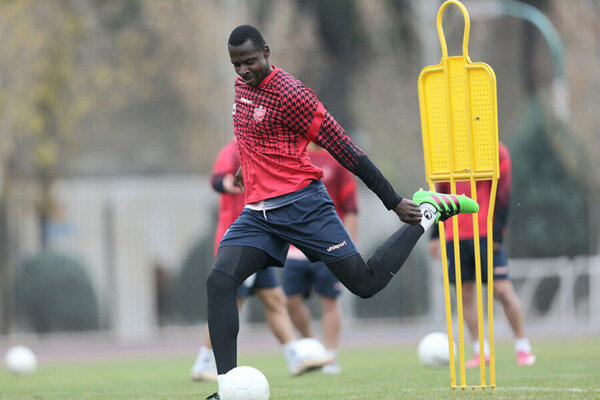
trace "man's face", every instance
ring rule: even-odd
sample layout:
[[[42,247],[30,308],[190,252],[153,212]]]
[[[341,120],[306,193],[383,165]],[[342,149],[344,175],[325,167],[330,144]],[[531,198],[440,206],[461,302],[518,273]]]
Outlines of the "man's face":
[[[228,45],[231,63],[233,64],[235,71],[244,81],[248,85],[252,87],[257,87],[264,78],[270,73],[271,69],[268,60],[270,53],[269,47],[265,46],[262,50],[255,47],[255,46],[249,38],[243,44],[236,46]]]

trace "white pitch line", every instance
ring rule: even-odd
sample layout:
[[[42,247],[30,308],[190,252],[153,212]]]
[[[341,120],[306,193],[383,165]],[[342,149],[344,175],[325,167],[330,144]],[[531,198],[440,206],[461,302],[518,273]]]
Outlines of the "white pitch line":
[[[547,387],[505,387],[501,388],[496,388],[496,390],[517,390],[540,391],[557,391],[578,392],[589,392],[600,393],[600,388],[567,388],[551,387],[553,388]]]
[[[594,393],[600,393],[600,388],[575,388],[577,387],[570,388],[548,387],[525,387],[522,386],[518,387],[496,387],[495,391],[541,391],[564,392],[570,392],[583,393],[587,392]],[[415,392],[422,391],[422,389],[406,388],[402,388],[401,391],[406,392]],[[425,390],[436,391],[448,391],[452,389],[448,388],[432,388]],[[482,391],[482,388],[475,388],[475,392]],[[486,388],[485,392],[490,392],[493,390],[490,388]],[[465,391],[469,391],[473,388],[466,388]],[[455,389],[459,391],[460,387]]]

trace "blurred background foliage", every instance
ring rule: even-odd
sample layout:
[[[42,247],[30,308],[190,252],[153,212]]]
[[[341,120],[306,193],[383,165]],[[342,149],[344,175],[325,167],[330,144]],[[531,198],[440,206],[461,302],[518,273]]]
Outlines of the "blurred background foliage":
[[[208,174],[218,148],[230,139],[234,72],[229,62],[225,44],[231,29],[240,23],[258,24],[272,50],[272,62],[299,77],[315,91],[352,137],[369,153],[402,194],[424,184],[416,78],[424,66],[439,63],[440,52],[434,25],[424,25],[423,10],[435,13],[441,1],[393,0],[378,1],[358,0],[187,0],[165,1],[135,0],[0,0],[0,167],[3,197],[15,178],[35,177],[43,191],[39,206],[42,222],[53,209],[47,188],[56,177],[137,174]],[[600,6],[597,1],[528,0],[530,4],[542,10],[556,26],[565,47],[566,76],[570,90],[571,119],[566,123],[555,121],[549,103],[552,68],[547,43],[531,24],[512,18],[472,19],[470,50],[471,59],[492,64],[498,79],[500,137],[514,152],[515,201],[552,204],[552,209],[564,207],[568,199],[584,209],[580,214],[553,212],[549,223],[549,211],[521,214],[516,206],[511,222],[519,228],[510,244],[515,255],[579,254],[598,251],[597,210],[600,182],[600,114],[595,110],[600,99],[600,75],[596,72],[600,59]],[[451,55],[460,51],[463,23],[458,11],[449,10],[444,25]],[[560,246],[546,242],[550,231]],[[568,227],[568,232],[559,236],[556,227]],[[535,116],[543,117],[543,123],[534,123]],[[468,8],[476,0],[464,2]]]
[[[36,333],[80,331],[97,329],[99,325],[99,317],[98,302],[90,279],[83,264],[77,259],[69,255],[60,253],[44,251],[27,260],[20,266],[19,271],[15,279],[14,294],[16,307],[15,312],[17,321],[26,326]]]

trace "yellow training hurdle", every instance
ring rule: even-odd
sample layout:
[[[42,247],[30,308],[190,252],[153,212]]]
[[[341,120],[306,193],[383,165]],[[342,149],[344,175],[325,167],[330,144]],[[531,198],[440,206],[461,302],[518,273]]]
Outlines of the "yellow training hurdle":
[[[470,180],[472,198],[477,201],[476,180],[491,180],[490,205],[487,217],[488,287],[488,327],[490,351],[490,367],[489,384],[486,383],[486,367],[484,355],[484,335],[483,300],[478,215],[473,214],[474,245],[476,265],[476,281],[480,366],[480,385],[470,385],[466,384],[463,316],[458,224],[457,219],[453,218],[454,249],[455,257],[457,317],[458,321],[460,384],[456,382],[455,358],[453,346],[453,327],[444,226],[439,222],[447,327],[449,342],[451,388],[456,389],[496,388],[493,319],[493,250],[492,223],[499,172],[496,78],[492,68],[484,63],[472,63],[468,55],[468,45],[470,22],[468,11],[460,1],[448,0],[440,8],[437,15],[437,29],[441,44],[442,56],[440,65],[425,67],[420,74],[418,84],[426,176],[430,189],[435,190],[435,182],[450,182],[451,192],[456,193],[456,181]],[[462,10],[465,22],[463,41],[463,55],[449,57],[442,25],[443,12],[452,3]]]

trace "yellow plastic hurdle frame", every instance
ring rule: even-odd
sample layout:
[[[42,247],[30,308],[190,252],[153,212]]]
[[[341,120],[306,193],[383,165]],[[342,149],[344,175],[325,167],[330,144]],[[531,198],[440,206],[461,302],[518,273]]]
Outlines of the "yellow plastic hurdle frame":
[[[460,386],[456,384],[455,359],[453,345],[453,328],[444,227],[444,223],[439,223],[447,326],[449,342],[451,388],[456,389],[495,388],[495,361],[493,325],[493,250],[492,223],[497,184],[499,176],[496,79],[492,68],[484,63],[472,63],[468,55],[468,45],[470,22],[468,11],[460,1],[448,0],[440,8],[437,15],[437,29],[441,44],[442,56],[440,65],[425,67],[420,74],[418,83],[426,175],[431,190],[435,190],[435,182],[450,182],[451,192],[456,193],[456,181],[470,180],[472,198],[477,201],[476,180],[491,180],[490,204],[487,217],[488,285],[488,327],[490,351],[490,383],[486,385],[486,366],[484,356],[484,339],[481,264],[479,240],[474,241],[476,273],[478,329],[480,348],[480,385],[467,386],[465,372],[463,315],[458,225],[457,219],[453,218],[456,282],[456,293],[459,345]],[[462,56],[448,57],[447,48],[442,26],[442,20],[445,9],[452,3],[461,9],[465,21]],[[479,238],[478,214],[473,214],[473,227],[475,238]]]

